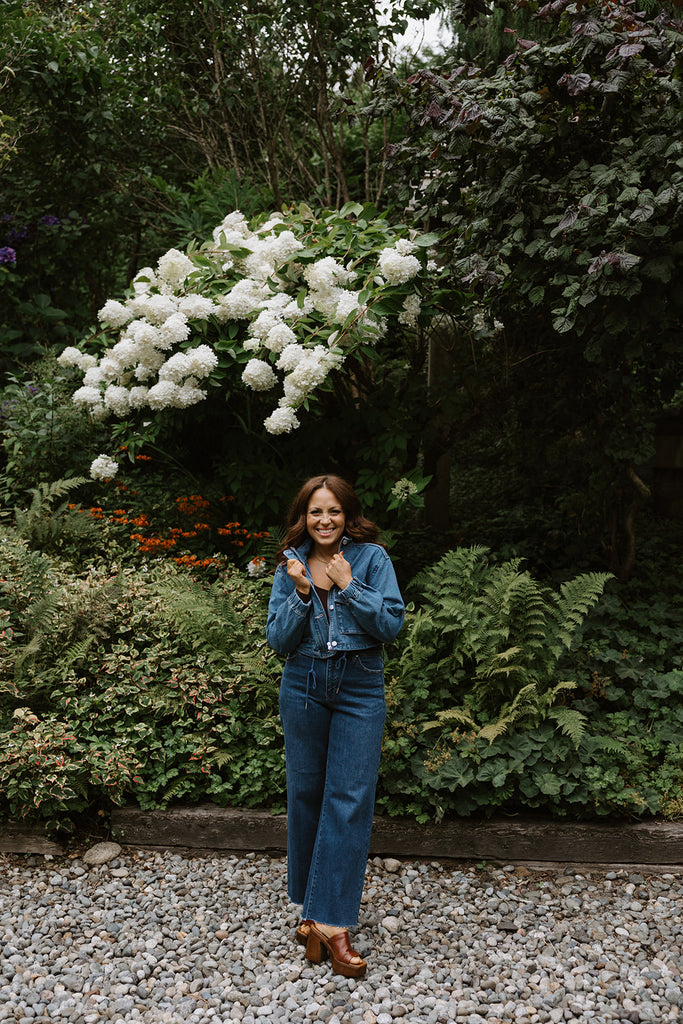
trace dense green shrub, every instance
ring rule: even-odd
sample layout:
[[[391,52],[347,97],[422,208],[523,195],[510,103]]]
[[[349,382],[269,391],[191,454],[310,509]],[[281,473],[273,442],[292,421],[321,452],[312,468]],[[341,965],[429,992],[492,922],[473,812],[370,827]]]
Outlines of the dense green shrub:
[[[519,634],[525,619],[519,607],[511,620],[505,608],[497,623],[481,616],[479,606],[486,603],[486,584],[507,577],[513,563],[484,565],[470,553],[455,552],[466,580],[442,573],[449,556],[422,577],[427,586],[419,597],[420,609],[411,613],[403,646],[389,663],[389,711],[380,805],[392,814],[408,810],[419,818],[534,810],[581,818],[611,815],[680,817],[683,810],[683,600],[677,580],[660,577],[659,588],[668,587],[673,596],[650,597],[651,590],[613,583],[592,612],[575,625],[573,644],[558,661],[553,680],[576,680],[576,688],[564,692],[559,710],[581,716],[586,725],[580,737],[564,734],[551,707],[540,702],[508,729],[483,731],[480,724],[503,717],[476,683],[476,659],[472,654],[478,636],[483,650],[487,646],[486,628],[494,634],[506,626]],[[453,716],[455,728],[445,714],[441,733],[423,727],[456,701],[460,701],[471,718]],[[556,630],[551,628],[540,650],[541,664],[553,655]],[[456,592],[467,592],[472,606],[452,615]],[[498,687],[499,707],[504,707],[505,689]],[[466,624],[474,635],[462,639]],[[431,623],[425,623],[426,609],[431,609]],[[469,654],[470,664],[463,664],[463,653]]]
[[[36,817],[63,824],[76,813],[127,799],[146,807],[162,806],[172,799],[279,807],[283,806],[284,772],[277,707],[278,659],[266,648],[263,629],[264,583],[228,569],[217,583],[207,587],[165,563],[157,563],[145,570],[127,569],[115,574],[103,568],[80,572],[30,551],[7,532],[0,543],[2,639],[0,689],[0,732],[4,736],[0,761],[0,813],[17,817]]]
[[[532,810],[562,817],[681,815],[683,811],[683,657],[682,596],[648,603],[644,595],[613,582],[590,614],[584,614],[603,581],[572,581],[555,597],[512,562],[498,564],[472,549],[452,552],[419,578],[419,609],[410,607],[406,629],[387,654],[387,721],[378,795],[378,811],[427,819]],[[30,549],[14,530],[0,535],[0,817],[24,817],[68,828],[80,812],[106,811],[115,803],[132,802],[151,809],[176,801],[285,809],[284,751],[276,701],[282,662],[266,647],[264,626],[270,582],[228,566],[211,585],[158,558],[143,566],[74,568],[69,562]],[[536,612],[543,594],[547,616],[544,642],[533,628],[523,643],[520,630],[525,620],[520,603],[491,600],[506,579],[508,596],[529,592]],[[495,643],[527,649],[509,658],[517,673],[486,677],[474,653],[478,638],[493,663]],[[485,731],[486,724],[505,720],[501,712],[535,676],[537,691],[526,715],[508,716],[506,727]],[[556,641],[569,623],[573,637],[572,649],[557,657]],[[445,715],[457,703],[468,710],[471,724]],[[457,616],[453,610],[454,590],[470,595]],[[582,733],[560,724],[581,717],[586,724]],[[575,689],[556,685],[574,679]],[[436,719],[441,729],[424,729]]]

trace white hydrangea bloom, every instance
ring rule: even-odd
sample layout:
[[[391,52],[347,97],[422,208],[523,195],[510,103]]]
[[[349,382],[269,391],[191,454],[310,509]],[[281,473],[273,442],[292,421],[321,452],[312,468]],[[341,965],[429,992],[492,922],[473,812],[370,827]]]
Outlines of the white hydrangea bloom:
[[[334,316],[335,321],[343,324],[350,314],[356,314],[360,312],[358,293],[344,290],[341,294],[336,304]]]
[[[147,294],[153,287],[158,286],[158,282],[155,271],[150,267],[145,267],[138,271],[133,281],[133,288],[136,296]]]
[[[126,334],[132,337],[135,342],[141,347],[157,346],[161,347],[160,340],[159,328],[150,323],[144,319],[137,319],[129,327]]]
[[[415,247],[411,241],[407,239],[400,239],[396,241],[394,248],[402,255],[409,255],[414,251]]]
[[[290,299],[282,310],[282,314],[285,319],[296,320],[309,314],[315,309],[314,300],[310,295],[306,295],[304,299],[303,303],[300,307],[297,299]]]
[[[86,372],[90,369],[97,366],[97,359],[93,356],[89,354],[82,354],[80,362],[80,369]]]
[[[324,290],[336,287],[344,287],[355,279],[357,273],[347,270],[332,257],[324,257],[324,258],[306,266],[303,273],[304,277],[310,288]]]
[[[261,340],[265,339],[272,329],[282,324],[281,318],[276,312],[271,309],[265,309],[260,312],[255,320],[250,324],[248,333],[254,337],[260,338]]]
[[[268,432],[275,435],[290,432],[299,426],[299,422],[292,408],[286,407],[279,407],[269,416],[264,421],[264,426]]]
[[[258,251],[253,253],[244,260],[244,270],[249,278],[259,282],[265,283],[272,273],[274,265],[272,260],[267,258],[267,254],[262,251]]]
[[[280,263],[287,259],[296,252],[304,249],[304,245],[294,234],[291,230],[285,230],[272,237],[273,241],[270,246],[270,251],[273,255],[275,262]]]
[[[215,228],[212,233],[214,241],[218,245],[222,240],[221,236],[236,235],[241,242],[244,237],[250,234],[250,229],[243,214],[238,209],[227,215],[219,226]]]
[[[300,345],[293,343],[288,345],[283,349],[277,362],[276,367],[286,373],[290,373],[306,355],[306,349]]]
[[[155,410],[159,410],[171,407],[176,407],[177,397],[179,390],[178,385],[169,380],[163,380],[152,386],[149,390],[147,397],[147,402],[150,408]]]
[[[124,418],[130,413],[130,399],[128,389],[122,386],[116,385],[109,385],[106,389],[104,395],[104,403],[107,409],[120,418]]]
[[[378,260],[381,272],[390,285],[398,285],[405,284],[417,274],[421,267],[420,261],[413,255],[404,255],[395,247],[382,250]]]
[[[134,371],[135,378],[141,381],[147,380],[156,373],[165,361],[165,355],[152,346],[139,346],[139,362]]]
[[[271,231],[279,224],[283,222],[283,216],[279,213],[271,213],[270,218],[261,226],[257,230],[257,234],[264,234]]]
[[[297,406],[305,396],[307,392],[303,385],[292,378],[292,374],[288,374],[284,379],[283,384],[283,396],[279,403],[281,407]]]
[[[420,296],[415,293],[412,293],[405,297],[402,310],[398,317],[398,322],[407,326],[416,326],[418,317],[420,310],[422,301]]]
[[[261,341],[257,338],[251,337],[247,337],[244,341],[242,345],[243,350],[249,352],[257,352],[261,347]]]
[[[96,387],[89,385],[84,385],[76,390],[72,397],[73,404],[84,405],[88,407],[100,406],[102,402],[102,398],[100,390]]]
[[[215,369],[218,364],[218,358],[212,349],[207,344],[202,344],[185,352],[187,358],[189,373],[196,377],[203,378],[207,376]]]
[[[189,365],[189,361],[184,352],[178,352],[173,355],[160,367],[158,375],[160,381],[171,381],[178,384],[190,374]]]
[[[83,379],[83,384],[87,386],[96,386],[104,380],[99,365],[95,364],[95,365],[88,367],[85,372]]]
[[[175,287],[182,285],[186,278],[196,269],[191,259],[177,249],[171,249],[161,257],[158,262],[158,272],[160,277],[165,281]]]
[[[181,312],[176,312],[169,317],[158,329],[157,339],[155,343],[157,347],[163,350],[167,350],[175,345],[184,341],[189,337],[191,330],[185,315]]]
[[[378,317],[368,314],[363,320],[363,337],[368,343],[373,345],[386,335],[388,328],[388,322],[386,317]]]
[[[245,277],[235,284],[227,295],[221,296],[217,304],[216,315],[221,322],[231,319],[242,319],[247,318],[258,309],[261,302],[268,297],[268,289],[262,284]]]
[[[336,313],[337,306],[347,292],[341,288],[331,288],[326,288],[316,289],[310,292],[310,297],[312,301],[314,309],[328,318],[334,318]]]
[[[110,356],[105,356],[100,362],[99,367],[102,379],[102,380],[112,382],[117,380],[121,372],[118,361]]]
[[[179,408],[186,408],[203,400],[206,396],[206,392],[198,387],[194,384],[187,381],[179,388],[176,398],[176,403]]]
[[[209,298],[196,293],[192,293],[187,295],[180,299],[178,308],[180,313],[184,315],[189,320],[207,320],[214,312],[214,302]]]
[[[125,326],[129,321],[133,319],[133,312],[130,308],[115,300],[108,300],[105,304],[99,311],[97,315],[100,322],[105,323],[114,328],[119,328]]]
[[[129,401],[131,409],[137,409],[145,407],[148,403],[148,398],[149,388],[145,386],[133,386],[129,392]]]
[[[73,346],[67,346],[56,360],[60,365],[67,366],[75,366],[80,367],[83,354],[78,349]]]
[[[321,346],[317,346],[313,349],[308,351],[289,376],[290,385],[302,388],[305,392],[309,392],[323,382],[337,360],[330,358],[330,351]]]
[[[137,315],[145,318],[155,325],[161,325],[171,316],[177,312],[177,301],[168,295],[154,294],[135,298],[131,302],[132,307]]]
[[[296,343],[296,335],[285,323],[280,323],[271,328],[265,339],[265,346],[271,351],[275,353],[280,353],[286,346]]]
[[[277,312],[281,317],[284,313],[284,309],[291,303],[291,297],[286,293],[280,292],[263,301],[260,305],[262,309],[268,309]]]
[[[118,341],[110,351],[110,356],[118,365],[121,372],[133,366],[138,361],[138,348],[135,342],[131,338],[124,337]]]
[[[118,470],[118,463],[110,457],[106,455],[99,455],[92,463],[90,467],[90,475],[92,479],[106,481],[112,479],[116,474]]]
[[[262,360],[255,359],[251,359],[247,364],[242,374],[242,380],[252,389],[258,391],[263,391],[271,389],[277,382],[277,378],[270,364]]]

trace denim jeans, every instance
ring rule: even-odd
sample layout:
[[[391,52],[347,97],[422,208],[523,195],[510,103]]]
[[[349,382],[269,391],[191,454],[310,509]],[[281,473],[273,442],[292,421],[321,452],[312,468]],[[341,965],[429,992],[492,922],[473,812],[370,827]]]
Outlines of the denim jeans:
[[[302,918],[334,926],[351,927],[357,924],[369,846],[385,716],[383,657],[380,648],[317,659],[307,654],[292,654],[285,665],[280,692],[280,712],[285,736],[288,820],[288,894],[293,903],[303,904]]]

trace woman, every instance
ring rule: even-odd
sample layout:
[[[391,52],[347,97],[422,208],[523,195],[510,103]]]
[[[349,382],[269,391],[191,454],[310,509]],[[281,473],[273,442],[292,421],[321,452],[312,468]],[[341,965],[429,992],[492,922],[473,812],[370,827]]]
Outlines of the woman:
[[[285,736],[288,807],[288,888],[290,900],[304,906],[296,940],[306,945],[306,958],[318,963],[329,953],[333,971],[352,978],[364,975],[367,965],[351,947],[347,928],[357,923],[369,845],[385,715],[382,644],[395,639],[403,623],[404,605],[389,556],[376,541],[378,528],[363,516],[358,498],[350,485],[337,476],[319,476],[306,481],[292,505],[280,564],[276,570],[268,613],[267,635],[270,646],[287,657],[280,692],[280,710]]]

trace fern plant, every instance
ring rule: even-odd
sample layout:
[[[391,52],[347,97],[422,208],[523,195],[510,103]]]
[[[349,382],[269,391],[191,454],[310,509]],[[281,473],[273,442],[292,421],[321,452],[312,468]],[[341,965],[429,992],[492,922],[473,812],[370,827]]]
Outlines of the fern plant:
[[[94,541],[99,533],[94,521],[76,511],[69,509],[68,496],[70,492],[91,481],[81,476],[40,484],[28,492],[32,495],[31,503],[27,509],[15,508],[15,524],[17,532],[32,548],[55,553],[66,542]],[[65,498],[58,506],[54,508],[54,501]]]
[[[490,564],[483,546],[449,551],[437,564],[419,575],[415,582],[421,593],[421,607],[412,620],[402,660],[402,670],[408,677],[424,671],[449,684],[449,691],[462,699],[458,705],[440,711],[424,728],[456,726],[471,730],[489,742],[511,728],[533,727],[550,718],[577,746],[585,728],[584,716],[563,704],[576,681],[561,678],[560,661],[571,648],[582,621],[600,597],[610,574],[588,573],[562,585],[558,593],[534,580],[518,558],[502,564]]]

